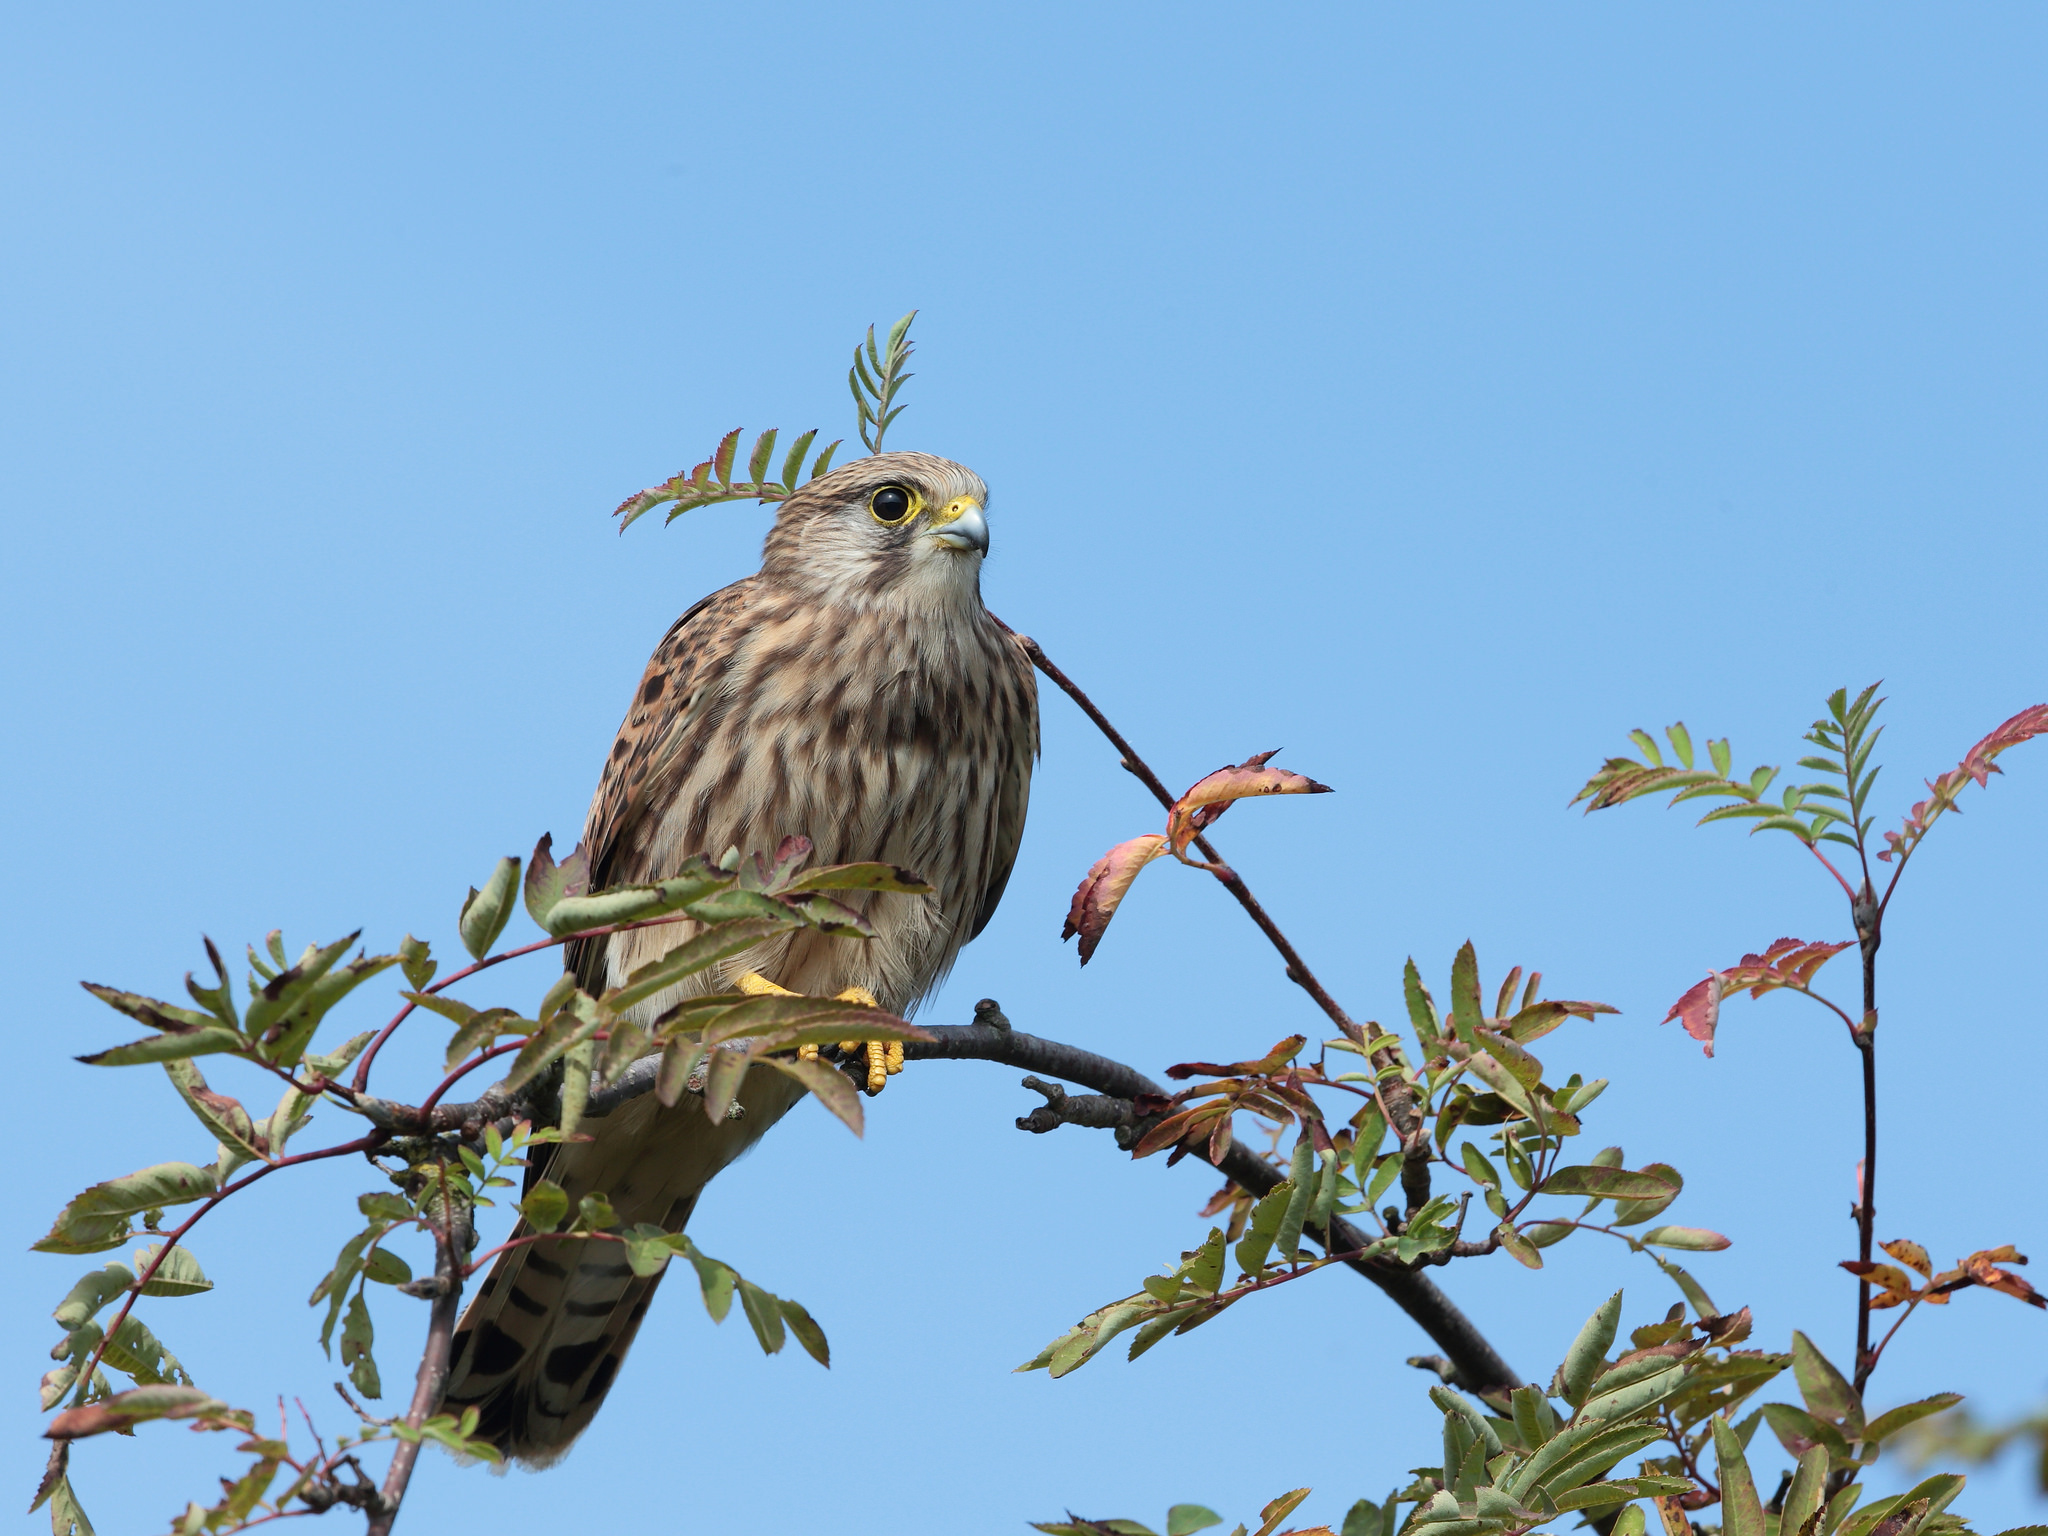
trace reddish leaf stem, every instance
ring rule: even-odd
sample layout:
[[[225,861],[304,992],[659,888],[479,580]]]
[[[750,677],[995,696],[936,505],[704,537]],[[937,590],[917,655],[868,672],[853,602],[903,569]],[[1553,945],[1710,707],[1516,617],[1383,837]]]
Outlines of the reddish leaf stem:
[[[426,1116],[458,1080],[491,1059],[524,1048],[530,1037],[521,1037],[485,1050],[451,1072],[418,1107],[417,1114]]]
[[[387,1132],[377,1131],[351,1142],[267,1163],[208,1197],[191,1216],[164,1238],[155,1255],[128,1289],[126,1298],[104,1331],[98,1346],[76,1378],[82,1387],[88,1387],[109,1346],[138,1299],[173,1250],[199,1221],[226,1199],[281,1168],[374,1149],[390,1139]]]
[[[1818,849],[1817,844],[1809,843],[1806,846],[1837,881],[1845,895],[1854,901],[1855,892],[1846,879],[1827,857]]]
[[[634,931],[639,929],[694,920],[684,913],[674,913],[630,923],[600,926],[550,938],[486,957],[423,989],[427,993],[438,994],[453,985],[493,966],[577,940]],[[358,1061],[351,1085],[354,1092],[366,1092],[371,1065],[384,1044],[418,1005],[409,1000],[378,1034]]]
[[[543,1240],[595,1240],[623,1242],[624,1238],[618,1234],[609,1232],[562,1233],[558,1232],[541,1233],[535,1232],[508,1240],[469,1261],[463,1268],[465,1278],[473,1275],[488,1262],[506,1251]]]

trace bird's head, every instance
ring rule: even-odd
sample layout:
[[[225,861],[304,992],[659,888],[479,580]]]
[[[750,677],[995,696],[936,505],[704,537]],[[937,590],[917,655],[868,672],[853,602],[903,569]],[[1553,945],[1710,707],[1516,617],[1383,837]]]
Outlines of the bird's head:
[[[782,503],[764,547],[763,573],[772,579],[812,588],[828,599],[857,606],[888,602],[943,609],[977,601],[979,569],[989,546],[986,487],[978,475],[959,464],[920,452],[891,452],[857,460],[807,483]]]

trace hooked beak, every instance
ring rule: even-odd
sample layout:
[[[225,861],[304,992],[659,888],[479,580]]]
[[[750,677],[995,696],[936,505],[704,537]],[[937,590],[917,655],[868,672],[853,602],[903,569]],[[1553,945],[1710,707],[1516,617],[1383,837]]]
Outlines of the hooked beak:
[[[958,497],[934,516],[929,525],[931,535],[935,541],[947,547],[963,551],[972,549],[986,555],[989,547],[989,533],[982,509],[969,497]]]

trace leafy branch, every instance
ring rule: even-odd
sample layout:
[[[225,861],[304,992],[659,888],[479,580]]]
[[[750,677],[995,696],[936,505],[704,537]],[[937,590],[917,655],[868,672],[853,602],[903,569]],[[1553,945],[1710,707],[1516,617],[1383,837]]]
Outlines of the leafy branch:
[[[871,454],[880,454],[885,432],[905,407],[891,405],[897,392],[912,375],[903,371],[915,349],[907,334],[918,311],[912,310],[900,318],[890,329],[882,347],[878,352],[873,325],[868,330],[865,343],[855,347],[847,382],[857,407],[859,434]]]
[[[776,479],[767,478],[780,429],[768,429],[759,435],[749,456],[746,480],[736,481],[732,478],[742,428],[727,432],[709,458],[661,483],[638,492],[622,501],[612,514],[620,518],[621,533],[647,511],[668,504],[666,520],[671,522],[686,512],[721,502],[752,499],[764,504],[785,500],[795,493],[800,479],[816,479],[827,471],[841,440],[828,444],[812,461],[808,476],[803,476],[804,460],[817,434],[816,428],[799,435],[788,449]]]

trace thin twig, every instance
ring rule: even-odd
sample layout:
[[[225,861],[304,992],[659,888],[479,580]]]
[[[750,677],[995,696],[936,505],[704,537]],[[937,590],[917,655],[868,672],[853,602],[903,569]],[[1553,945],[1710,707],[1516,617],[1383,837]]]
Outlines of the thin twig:
[[[486,957],[423,989],[427,993],[438,994],[457,983],[504,962],[583,939],[615,935],[647,928],[695,920],[686,913],[672,913],[631,923],[600,926],[549,938]],[[366,1091],[370,1069],[381,1048],[395,1031],[418,1006],[409,1000],[374,1038],[357,1063],[351,1086],[357,1094]]]
[[[1206,868],[1235,898],[1284,959],[1288,978],[1300,985],[1347,1037],[1363,1041],[1359,1028],[1317,978],[1244,881],[1204,836],[1197,834],[1192,841],[1208,861]],[[1120,753],[1123,766],[1143,783],[1169,812],[1177,802],[1161,780],[1082,689],[1057,667],[1034,639],[1010,631],[1033,664],[1074,701]]]
[[[89,1385],[106,1352],[140,1296],[172,1252],[195,1225],[222,1202],[278,1169],[338,1156],[373,1150],[389,1140],[388,1133],[378,1130],[354,1141],[268,1163],[208,1197],[191,1216],[166,1236],[159,1249],[128,1289],[126,1297],[103,1333],[96,1348],[77,1378],[82,1386]]]

